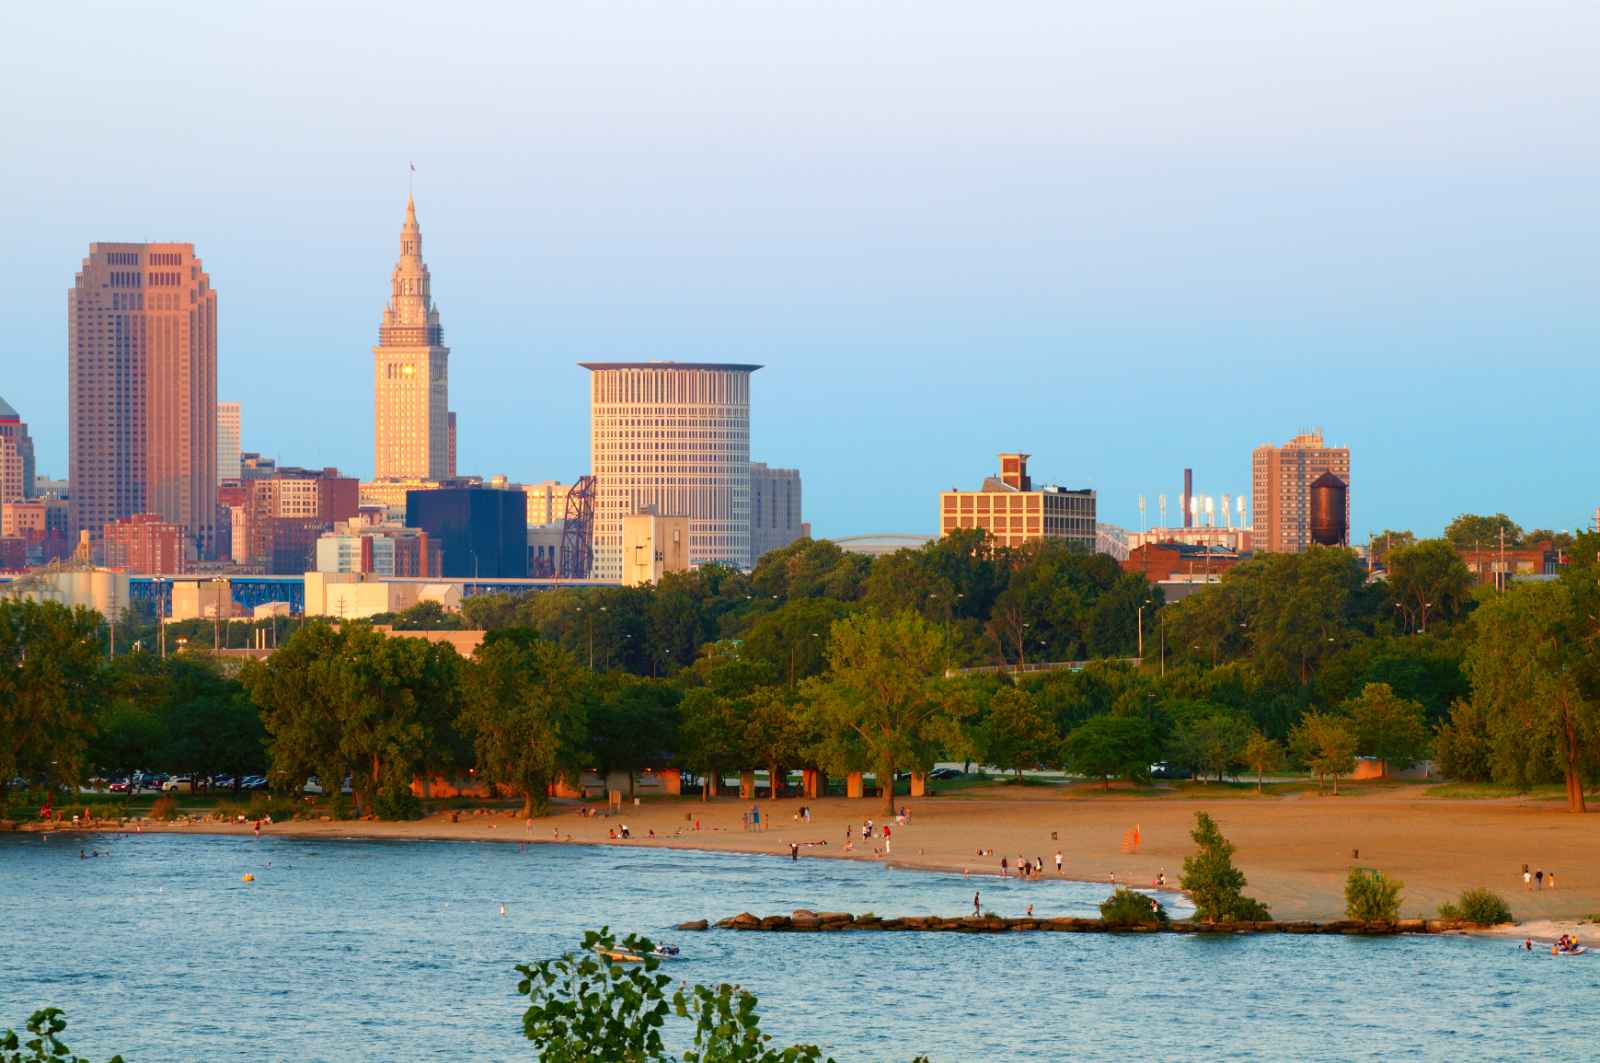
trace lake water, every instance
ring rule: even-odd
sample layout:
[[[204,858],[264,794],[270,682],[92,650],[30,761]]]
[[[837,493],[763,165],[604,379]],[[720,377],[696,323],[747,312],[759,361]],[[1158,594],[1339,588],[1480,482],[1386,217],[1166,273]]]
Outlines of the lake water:
[[[784,1041],[813,1041],[841,1060],[904,1060],[923,1052],[938,1061],[1097,1059],[1593,1059],[1591,1027],[1600,1014],[1600,954],[1570,959],[1520,953],[1508,942],[1458,938],[1193,937],[1189,936],[671,933],[665,929],[684,919],[809,908],[885,914],[965,913],[977,885],[987,908],[1006,914],[1092,914],[1106,887],[1056,881],[1030,884],[898,870],[864,863],[578,846],[151,836],[0,836],[0,1026],[20,1027],[33,1008],[54,1004],[69,1011],[68,1044],[97,1062],[120,1050],[131,1063],[236,1060],[530,1060],[512,966],[570,950],[586,928],[608,925],[678,942],[689,959],[667,968],[676,977],[739,983],[760,994],[765,1027]],[[110,856],[80,861],[79,844]]]

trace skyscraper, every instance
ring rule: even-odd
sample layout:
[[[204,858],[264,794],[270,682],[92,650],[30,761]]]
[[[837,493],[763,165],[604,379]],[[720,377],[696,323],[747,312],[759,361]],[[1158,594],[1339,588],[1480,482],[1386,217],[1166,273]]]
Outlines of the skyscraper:
[[[222,402],[217,404],[217,429],[218,449],[217,468],[218,484],[241,479],[241,405],[236,402]]]
[[[0,502],[15,501],[33,497],[35,493],[35,458],[33,445],[26,426],[16,410],[0,398]]]
[[[802,519],[802,497],[800,472],[796,469],[772,468],[763,463],[751,463],[752,558],[757,561],[768,552],[785,547],[808,533]]]
[[[1349,447],[1326,447],[1321,430],[1297,435],[1282,447],[1265,444],[1254,449],[1252,460],[1253,549],[1259,552],[1304,552],[1311,543],[1311,486],[1320,477],[1330,472],[1351,486]],[[1345,527],[1349,528],[1350,496],[1347,490]]]
[[[665,362],[579,363],[591,371],[591,472],[596,478],[593,578],[620,581],[623,576],[623,517],[641,512],[689,517],[689,564],[719,562],[742,568],[751,568],[750,377],[758,365]]]
[[[69,293],[69,464],[71,529],[98,538],[106,524],[136,514],[155,513],[181,528],[203,558],[212,556],[216,542],[217,432],[217,297],[191,243],[94,243]]]
[[[413,201],[409,196],[400,239],[400,255],[391,276],[391,294],[379,331],[379,345],[373,349],[375,370],[375,478],[441,480],[450,478],[450,437],[448,411],[448,349],[443,344],[439,312],[431,298],[430,275],[422,256],[422,239]]]

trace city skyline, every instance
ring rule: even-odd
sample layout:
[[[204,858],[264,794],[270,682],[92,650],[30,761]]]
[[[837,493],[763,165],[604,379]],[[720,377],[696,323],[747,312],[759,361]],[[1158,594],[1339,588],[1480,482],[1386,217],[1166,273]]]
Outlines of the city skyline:
[[[51,108],[20,126],[0,180],[12,238],[30,253],[0,265],[0,308],[14,324],[1,391],[31,425],[41,473],[64,476],[67,444],[60,282],[89,242],[154,234],[195,242],[228,303],[219,319],[220,393],[249,399],[245,449],[370,473],[369,352],[376,274],[392,266],[393,215],[414,158],[456,351],[452,403],[463,416],[460,471],[570,482],[587,469],[583,359],[737,360],[767,365],[754,387],[753,447],[772,465],[806,470],[808,515],[819,535],[932,530],[928,493],[981,479],[999,449],[1030,451],[1040,479],[1095,487],[1103,519],[1136,528],[1138,495],[1177,494],[1177,470],[1190,465],[1214,494],[1248,487],[1250,449],[1316,423],[1353,448],[1362,479],[1353,540],[1390,525],[1434,534],[1457,512],[1505,510],[1527,526],[1580,527],[1594,508],[1583,455],[1591,421],[1584,387],[1545,389],[1508,408],[1496,403],[1507,364],[1532,364],[1556,378],[1592,373],[1599,328],[1588,305],[1591,207],[1569,174],[1587,172],[1595,151],[1565,133],[1600,103],[1585,64],[1561,43],[1589,36],[1596,14],[1486,26],[1456,16],[1415,24],[1374,3],[1333,13],[1257,12],[1258,30],[1188,53],[1202,15],[1174,9],[1161,24],[1107,11],[1076,46],[1072,13],[1032,5],[1004,27],[934,4],[921,14],[899,88],[874,73],[878,45],[908,28],[884,10],[861,14],[847,42],[801,18],[728,19],[714,35],[699,15],[677,27],[655,12],[622,29],[592,13],[564,13],[562,49],[531,39],[528,17],[512,13],[499,40],[462,46],[464,29],[410,15],[362,22],[373,57],[314,42],[293,51],[283,73],[327,90],[268,103],[258,46],[198,23],[183,30],[214,80],[212,105],[236,111],[222,151],[189,144],[184,112],[149,112],[99,137],[94,148],[148,160],[137,180],[98,172],[63,130],[95,113],[131,14],[82,25],[43,9],[3,16],[28,46],[1,79]],[[417,113],[388,114],[413,54],[475,55],[443,65]],[[1141,89],[1123,43],[1178,64],[1182,101],[1168,78]],[[507,79],[487,121],[474,115],[487,68]],[[1448,453],[1455,473],[1423,479],[1407,454]],[[855,465],[862,451],[893,455],[893,475],[868,481]],[[1005,416],[945,419],[933,433],[922,413],[956,404]],[[774,60],[771,77],[749,85],[739,54]],[[695,61],[691,79],[659,51],[664,39]],[[955,56],[972,78],[944,79],[933,55]],[[1388,48],[1357,47],[1352,32],[1375,24]],[[674,93],[646,93],[671,68]],[[248,21],[270,44],[284,27]],[[1086,103],[1078,82],[1109,87]],[[638,73],[613,77],[623,55]]]

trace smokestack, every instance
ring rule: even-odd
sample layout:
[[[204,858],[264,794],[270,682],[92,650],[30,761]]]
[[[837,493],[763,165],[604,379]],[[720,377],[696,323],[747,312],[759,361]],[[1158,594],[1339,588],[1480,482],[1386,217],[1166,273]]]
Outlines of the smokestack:
[[[1193,526],[1192,483],[1192,468],[1184,468],[1183,504],[1183,528],[1189,528]]]

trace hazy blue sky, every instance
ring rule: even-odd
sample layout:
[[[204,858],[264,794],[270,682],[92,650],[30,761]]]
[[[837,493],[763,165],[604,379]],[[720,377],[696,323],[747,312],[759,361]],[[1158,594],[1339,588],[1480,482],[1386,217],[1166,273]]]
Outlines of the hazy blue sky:
[[[45,473],[66,471],[65,292],[91,240],[192,240],[219,292],[221,398],[243,401],[245,448],[371,475],[371,357],[414,159],[418,209],[451,355],[462,470],[570,480],[588,467],[585,358],[754,360],[753,458],[803,469],[806,511],[819,534],[934,530],[937,490],[978,484],[1002,449],[1031,451],[1036,478],[1099,489],[1102,519],[1137,526],[1137,495],[1177,494],[1185,464],[1208,494],[1248,490],[1250,448],[1316,424],[1353,449],[1356,532],[1405,526],[1433,534],[1456,512],[1505,510],[1529,526],[1577,527],[1596,507],[1597,339],[1600,6],[1575,2],[1036,2],[362,3],[120,2],[0,4],[6,122],[0,133],[0,392],[31,422]]]

